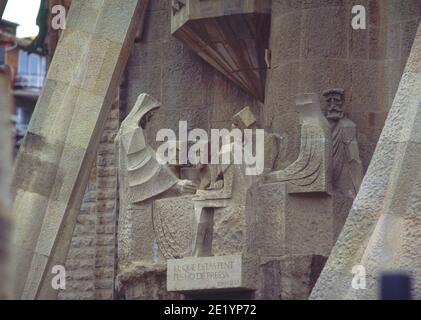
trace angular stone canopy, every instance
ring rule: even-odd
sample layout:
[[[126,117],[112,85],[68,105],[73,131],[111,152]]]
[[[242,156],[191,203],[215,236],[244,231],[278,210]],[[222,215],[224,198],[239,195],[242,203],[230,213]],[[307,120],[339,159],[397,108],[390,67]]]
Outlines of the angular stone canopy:
[[[265,52],[268,47],[271,17],[270,12],[271,0],[250,0],[242,1],[240,5],[238,1],[178,0],[173,2],[171,26],[172,34],[192,48],[197,54],[252,96],[264,102],[266,71]]]

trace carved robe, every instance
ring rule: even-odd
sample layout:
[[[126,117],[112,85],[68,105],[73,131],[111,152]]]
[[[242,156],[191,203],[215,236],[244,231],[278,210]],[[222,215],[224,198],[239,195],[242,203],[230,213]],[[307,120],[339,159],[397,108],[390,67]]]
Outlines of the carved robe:
[[[138,203],[158,195],[166,191],[172,187],[177,183],[178,179],[168,166],[162,165],[157,161],[155,152],[146,142],[143,130],[139,125],[139,121],[149,112],[159,107],[158,103],[150,97],[142,97],[142,95],[131,113],[123,123],[116,140],[118,147],[118,160],[120,172],[120,184],[125,192],[125,196],[129,203]]]
[[[154,249],[154,239],[151,231],[153,227],[152,216],[152,199],[170,189],[177,183],[178,179],[172,172],[169,167],[158,163],[155,152],[146,142],[143,130],[139,124],[146,115],[153,110],[159,108],[160,104],[154,99],[146,94],[141,94],[138,99],[133,109],[122,124],[116,139],[120,208],[119,213],[118,236],[118,255],[120,268],[125,264],[140,260],[145,261],[152,261],[157,255]]]
[[[145,142],[142,128],[138,128],[133,131],[127,133],[122,136],[122,140],[119,144],[119,161],[120,169],[126,170],[128,187],[126,193],[127,200],[131,203],[138,203],[158,195],[166,191],[172,187],[177,183],[178,179],[167,166],[159,164],[155,157],[155,151],[149,146]]]
[[[297,106],[300,113],[301,121],[301,144],[299,156],[296,161],[283,170],[273,172],[265,176],[265,182],[286,182],[288,185],[288,193],[295,193],[320,192],[330,192],[331,143],[329,130],[327,121],[321,112],[317,96],[309,94],[300,96],[297,100]]]
[[[363,170],[359,154],[357,138],[356,125],[349,118],[344,118],[336,123],[331,123],[332,128],[333,160],[333,186],[335,191],[351,197],[355,198],[357,194],[363,178]]]

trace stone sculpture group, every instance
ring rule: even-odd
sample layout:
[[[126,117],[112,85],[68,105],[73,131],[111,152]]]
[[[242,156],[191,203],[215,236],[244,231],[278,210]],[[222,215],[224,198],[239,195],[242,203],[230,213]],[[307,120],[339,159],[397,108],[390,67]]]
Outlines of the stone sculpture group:
[[[329,89],[322,94],[326,103],[324,115],[320,106],[318,94],[300,94],[295,102],[301,118],[301,148],[297,160],[282,170],[276,168],[282,138],[272,133],[265,133],[265,172],[259,176],[245,175],[246,164],[213,164],[181,165],[176,171],[173,165],[158,164],[156,152],[151,148],[151,141],[147,141],[143,131],[151,120],[154,112],[160,108],[160,103],[147,94],[141,94],[132,110],[122,124],[116,139],[118,153],[120,196],[118,276],[122,287],[133,283],[126,278],[135,269],[143,269],[143,279],[166,270],[167,287],[162,289],[170,292],[197,293],[225,289],[258,290],[256,276],[258,272],[257,260],[262,251],[259,246],[264,244],[256,224],[266,212],[267,208],[251,209],[245,204],[255,201],[256,193],[250,191],[264,192],[266,186],[276,185],[281,192],[271,195],[288,205],[297,201],[294,196],[301,195],[310,199],[321,197],[328,203],[341,200],[350,205],[358,190],[362,177],[362,168],[359,156],[355,124],[346,116],[343,108],[345,95],[343,89]],[[248,106],[232,117],[232,127],[244,130],[258,127],[258,120]],[[244,144],[239,146],[233,141],[227,143],[219,149],[220,156],[227,153],[234,159],[233,151],[237,147],[244,148],[248,140],[242,140]],[[326,249],[316,248],[315,253],[327,256],[337,234],[330,229],[331,237]],[[315,209],[308,207],[308,216],[322,214]],[[335,206],[331,205],[329,215],[331,219],[335,219]],[[285,239],[280,239],[279,246],[285,246]],[[203,264],[211,267],[202,270]],[[281,210],[280,216],[287,214]],[[217,271],[220,276],[212,276]],[[291,252],[294,256],[300,252]]]
[[[95,184],[95,227],[95,241],[87,242],[86,251],[95,247],[94,261],[88,262],[94,297],[114,298],[117,290],[127,299],[165,299],[227,297],[238,299],[375,299],[379,276],[385,269],[413,271],[413,297],[420,298],[420,200],[420,72],[421,28],[419,24],[420,1],[382,1],[369,12],[376,38],[361,30],[346,29],[344,20],[353,2],[244,0],[187,0],[159,1],[137,0],[72,0],[66,25],[49,66],[48,75],[12,173],[11,150],[2,149],[0,171],[0,278],[12,278],[13,290],[5,280],[0,285],[0,296],[22,299],[57,299],[57,290],[51,287],[54,267],[81,262],[67,253],[79,235],[81,206],[88,182]],[[199,162],[162,163],[159,150],[147,134],[178,119],[188,117],[204,133],[224,127],[237,128],[243,139],[228,141],[214,149],[206,142],[201,147],[215,155],[232,157],[239,150],[253,158],[254,139],[263,145],[264,165],[257,175],[249,175],[250,163],[232,162],[217,164],[198,155]],[[3,145],[10,145],[7,115],[11,104],[8,75],[0,69],[0,140]],[[352,271],[355,266],[365,271],[367,290],[355,290],[352,286]],[[126,66],[128,81],[122,84],[116,109],[110,110]],[[174,138],[173,149],[186,158],[182,139]],[[118,111],[135,104],[119,128]],[[131,99],[142,90],[160,97],[164,106],[147,94],[141,94],[136,103]],[[251,136],[247,132],[264,129],[264,136]],[[390,24],[405,26],[389,34]],[[92,253],[77,249],[84,260]],[[90,170],[97,156],[98,173]],[[163,115],[172,117],[168,123],[161,122]],[[361,158],[368,170],[364,176]],[[12,222],[15,230],[7,237]],[[108,129],[108,116],[114,124]],[[80,296],[66,290],[65,295]],[[333,17],[319,24],[325,16]]]

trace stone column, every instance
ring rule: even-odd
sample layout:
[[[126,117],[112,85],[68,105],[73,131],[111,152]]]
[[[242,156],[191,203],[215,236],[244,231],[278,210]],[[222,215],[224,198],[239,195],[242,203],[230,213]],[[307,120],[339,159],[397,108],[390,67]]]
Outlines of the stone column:
[[[142,23],[148,0],[129,0],[122,2],[113,0],[93,1],[73,0],[67,19],[67,26],[60,39],[32,120],[17,160],[14,181],[15,202],[13,210],[16,217],[16,229],[13,236],[13,258],[15,274],[14,298],[31,299],[47,299],[56,298],[58,292],[51,287],[52,266],[64,264],[74,227],[88,179],[92,162],[95,158],[101,132],[110,110],[117,88],[137,31]]]
[[[404,74],[371,163],[343,230],[311,295],[311,299],[377,299],[378,282],[381,272],[395,270],[411,272],[413,280],[413,299],[421,299],[421,240],[420,236],[421,228],[421,110],[421,26],[420,24]],[[355,266],[366,273],[359,273],[367,282],[364,290],[352,286]]]
[[[12,102],[10,94],[10,76],[7,68],[0,67],[0,144],[2,149],[0,153],[0,280],[0,300],[8,298],[10,294],[9,256],[9,239],[11,223],[10,211],[11,207],[10,185],[12,169],[12,142],[10,120],[10,114],[12,106]]]

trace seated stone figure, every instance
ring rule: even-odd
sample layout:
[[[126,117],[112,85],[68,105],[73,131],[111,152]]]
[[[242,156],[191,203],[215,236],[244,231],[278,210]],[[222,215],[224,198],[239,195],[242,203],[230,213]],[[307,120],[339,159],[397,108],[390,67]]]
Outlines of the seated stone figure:
[[[206,188],[197,190],[197,196],[194,200],[195,214],[195,226],[192,255],[198,257],[242,252],[242,246],[246,245],[245,236],[246,223],[245,210],[246,194],[250,187],[259,177],[246,174],[247,163],[234,164],[235,151],[250,152],[245,146],[252,143],[243,131],[247,129],[256,129],[257,119],[249,107],[245,107],[232,118],[232,127],[241,130],[243,134],[242,141],[232,141],[222,146],[219,152],[220,159],[227,155],[232,162],[216,165],[208,165],[208,174],[203,176]],[[276,135],[265,134],[263,143],[265,144],[264,165],[264,172],[272,170],[278,157],[280,141]],[[237,237],[236,243],[233,242],[229,252],[225,247],[230,241],[230,236]],[[201,170],[205,171],[201,165]],[[232,222],[236,221],[235,226]],[[231,228],[227,227],[232,224]]]
[[[191,182],[186,180],[180,180],[174,173],[169,166],[162,165],[157,161],[155,151],[146,143],[143,131],[153,116],[153,112],[159,108],[160,104],[150,96],[145,93],[139,96],[133,109],[123,122],[116,138],[118,148],[120,175],[121,180],[128,180],[123,182],[122,187],[127,183],[127,189],[125,195],[129,203],[137,203],[151,198],[171,189],[178,193],[194,193],[196,189],[195,185]]]
[[[321,111],[318,96],[315,94],[302,94],[297,97],[297,109],[300,114],[301,130],[301,145],[298,159],[286,168],[282,170],[271,172],[264,177],[265,182],[286,182],[288,187],[288,193],[330,192],[331,181],[330,177],[331,163],[331,137],[329,127],[327,122]]]
[[[141,94],[132,110],[123,122],[116,138],[116,143],[118,158],[118,173],[120,205],[118,231],[118,253],[119,269],[125,274],[135,264],[147,265],[152,264],[163,264],[162,254],[158,253],[156,247],[156,236],[154,232],[154,224],[152,211],[154,203],[157,199],[187,195],[192,195],[197,191],[194,183],[188,180],[183,180],[178,177],[171,166],[159,163],[155,152],[145,139],[144,130],[155,112],[160,106],[159,102],[147,94]]]

